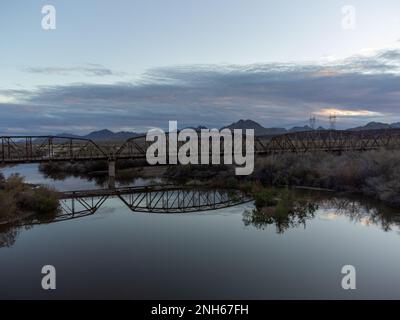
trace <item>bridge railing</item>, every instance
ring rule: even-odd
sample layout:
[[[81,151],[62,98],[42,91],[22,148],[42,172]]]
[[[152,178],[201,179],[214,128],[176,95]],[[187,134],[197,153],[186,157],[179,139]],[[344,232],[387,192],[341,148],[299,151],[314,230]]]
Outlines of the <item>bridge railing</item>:
[[[145,135],[129,139],[120,146],[113,146],[109,144],[100,146],[90,139],[50,136],[0,136],[0,162],[7,163],[57,161],[112,159],[146,159],[147,149],[155,142],[146,140]],[[262,136],[254,137],[254,154],[298,153],[321,151],[333,152],[338,151],[361,151],[382,148],[395,149],[400,147],[400,129],[388,129],[390,130],[358,131],[347,131],[333,130],[298,132],[290,133],[277,136]],[[197,154],[202,157],[205,153],[209,156],[215,156],[215,152],[211,137],[209,140],[209,149],[203,149],[204,138],[199,138]],[[219,151],[221,156],[225,154],[225,139],[221,138],[219,142]],[[179,150],[187,141],[175,141],[176,149]],[[169,155],[169,134],[166,133],[166,151]],[[243,136],[241,149],[243,153],[246,147],[245,136]]]
[[[93,141],[88,139],[51,136],[0,136],[0,161],[5,162],[19,162],[63,160],[79,160],[102,159],[107,159],[108,155]]]
[[[146,141],[146,135],[142,136],[134,137],[127,140],[119,149],[115,154],[115,158],[146,158],[146,153],[148,149],[155,141]],[[199,158],[204,154],[211,157],[213,155],[218,151],[214,149],[213,141],[212,137],[203,138],[198,130],[197,135],[197,154]],[[177,151],[175,153],[170,151],[170,133],[165,133],[166,138],[165,141],[165,151],[168,156],[177,156],[180,149],[189,140],[183,141],[173,141]],[[218,141],[219,155],[224,156],[226,146],[224,136]],[[261,152],[265,145],[260,138],[256,137],[254,139],[254,146],[257,153],[257,150]],[[240,142],[243,153],[246,151],[246,136],[244,133]],[[233,153],[233,148],[234,142],[232,138],[232,143],[230,146],[230,152]],[[203,149],[206,141],[208,144],[208,148]],[[176,134],[179,134],[179,130]]]
[[[400,148],[400,129],[391,129],[389,130],[351,131],[328,130],[324,131],[312,131],[291,133],[273,137],[266,145],[264,151],[271,154],[278,153],[298,153],[322,151],[334,152],[357,151],[363,151],[377,149],[381,148],[394,149]]]

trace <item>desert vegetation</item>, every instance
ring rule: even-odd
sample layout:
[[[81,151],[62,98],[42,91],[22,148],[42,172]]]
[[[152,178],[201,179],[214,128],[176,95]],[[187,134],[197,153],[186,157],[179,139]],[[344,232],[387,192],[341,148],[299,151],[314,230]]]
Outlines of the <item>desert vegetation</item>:
[[[290,154],[270,156],[263,158],[258,158],[256,162],[253,177],[258,180],[264,185],[269,186],[302,186],[323,188],[365,195],[396,206],[400,206],[400,151],[394,150],[376,150],[365,152],[352,152],[340,154],[320,153],[294,154]]]
[[[0,172],[0,223],[5,223],[15,221],[26,217],[32,214],[36,214],[40,216],[49,215],[56,213],[59,205],[57,192],[45,186],[34,186],[24,183],[23,178],[18,175],[11,175],[7,180]]]
[[[270,201],[270,191],[260,190],[260,186],[265,187],[300,187],[321,188],[367,196],[374,199],[379,200],[394,206],[400,206],[400,151],[396,150],[380,150],[361,152],[349,152],[337,154],[323,152],[319,153],[289,154],[273,155],[262,157],[256,157],[255,168],[252,175],[244,177],[234,176],[233,166],[180,166],[170,167],[165,174],[168,178],[182,182],[191,183],[198,180],[202,183],[213,185],[237,187],[247,186],[247,190],[251,191],[257,202]]]
[[[259,229],[263,229],[270,225],[275,225],[277,233],[282,233],[287,229],[299,226],[301,225],[305,227],[306,221],[313,218],[315,212],[318,208],[318,203],[306,197],[302,197],[286,187],[287,188],[263,188],[258,191],[253,191],[255,202],[255,208],[251,210],[246,210],[243,215],[243,223],[247,226],[251,225]]]
[[[315,153],[271,155],[263,157],[256,157],[255,169],[252,175],[245,177],[235,177],[233,166],[221,165],[216,166],[204,165],[169,166],[163,174],[163,178],[176,181],[180,183],[197,183],[235,187],[247,185],[249,191],[252,184],[259,183],[263,186],[300,186],[330,189],[336,191],[354,193],[367,196],[400,207],[400,150],[382,150],[362,152],[349,152],[337,154],[323,152]],[[107,161],[91,161],[93,162],[61,163],[50,163],[40,165],[40,171],[53,178],[61,178],[67,175],[81,175],[98,179],[100,183],[106,179],[107,167]],[[133,172],[131,168],[139,165],[132,160],[119,160],[117,164],[117,178],[129,181],[140,175],[140,172]]]

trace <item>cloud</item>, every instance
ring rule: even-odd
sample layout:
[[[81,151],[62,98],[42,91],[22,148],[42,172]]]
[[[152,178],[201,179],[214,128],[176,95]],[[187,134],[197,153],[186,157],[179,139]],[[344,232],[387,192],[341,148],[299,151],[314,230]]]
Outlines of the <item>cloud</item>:
[[[18,104],[4,103],[0,105],[0,129],[6,127],[31,127],[43,133],[58,128],[77,130],[81,125],[82,131],[92,127],[113,129],[128,128],[166,127],[169,120],[177,120],[183,126],[205,125],[211,127],[219,127],[242,118],[249,118],[258,121],[265,126],[282,126],[305,125],[311,111],[317,114],[320,121],[327,117],[330,111],[335,110],[339,118],[338,124],[342,126],[358,125],[366,121],[375,120],[394,122],[399,120],[400,82],[399,60],[400,50],[391,48],[367,55],[350,57],[346,59],[326,62],[310,63],[275,63],[244,65],[189,65],[159,68],[148,70],[137,82],[122,82],[107,84],[78,83],[74,84],[40,87],[33,91],[0,90],[1,95],[15,98]]]
[[[86,64],[81,66],[69,67],[26,67],[21,69],[24,71],[30,73],[44,74],[51,75],[63,75],[78,74],[82,74],[88,76],[95,76],[99,77],[110,76],[118,76],[123,75],[123,73],[114,71],[99,64],[93,64],[89,63],[91,64]]]
[[[364,110],[347,110],[330,108],[326,109],[321,109],[313,114],[328,117],[331,115],[341,116],[348,117],[361,117],[359,116],[366,117],[378,117],[383,116],[383,114],[379,112]]]

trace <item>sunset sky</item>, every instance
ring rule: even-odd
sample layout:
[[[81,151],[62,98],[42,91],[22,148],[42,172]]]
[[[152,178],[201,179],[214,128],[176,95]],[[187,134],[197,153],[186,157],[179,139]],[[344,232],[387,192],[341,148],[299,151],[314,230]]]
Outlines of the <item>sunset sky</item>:
[[[143,131],[153,127],[167,128],[169,120],[177,120],[181,126],[196,126],[219,127],[241,119],[252,119],[267,127],[306,125],[311,112],[317,117],[317,125],[327,126],[327,119],[331,113],[337,113],[339,129],[354,126],[371,121],[394,122],[400,121],[400,0],[367,1],[363,0],[305,0],[301,1],[277,0],[152,0],[148,1],[50,0],[43,1],[1,0],[0,8],[0,134],[51,134],[64,132],[81,134],[100,129]],[[42,5],[52,4],[56,9],[56,30],[42,30]],[[355,6],[355,29],[345,29],[342,25],[343,16],[342,9],[346,5]]]

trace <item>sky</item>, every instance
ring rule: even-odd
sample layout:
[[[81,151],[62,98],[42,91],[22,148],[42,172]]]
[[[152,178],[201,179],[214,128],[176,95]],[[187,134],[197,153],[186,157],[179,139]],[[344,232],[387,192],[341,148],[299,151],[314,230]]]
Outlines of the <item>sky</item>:
[[[240,119],[252,119],[267,127],[288,127],[306,125],[312,113],[317,119],[317,125],[328,126],[329,114],[337,114],[337,128],[357,126],[370,121],[400,122],[400,0],[300,0],[296,1],[282,0],[109,0],[45,0],[1,0],[0,5],[0,135],[73,133],[82,134],[105,128],[115,131],[125,130],[142,132],[155,127],[167,128],[169,120],[177,120],[180,127],[204,125],[218,128]],[[56,30],[42,29],[43,5],[52,5],[56,10]],[[354,15],[349,14],[348,6],[354,9]]]

